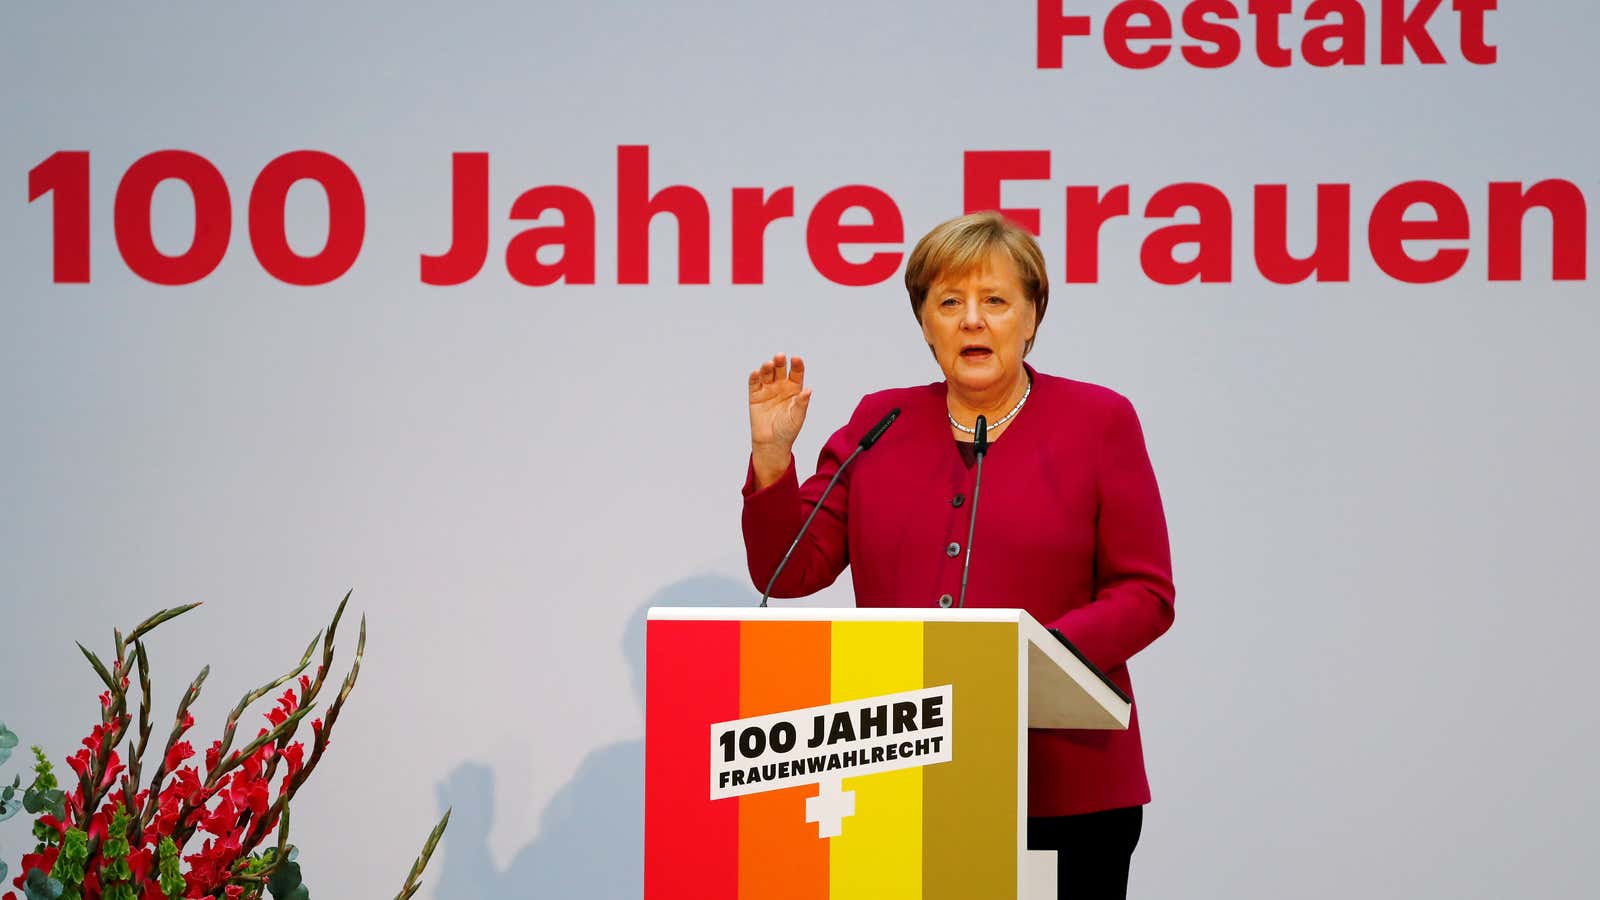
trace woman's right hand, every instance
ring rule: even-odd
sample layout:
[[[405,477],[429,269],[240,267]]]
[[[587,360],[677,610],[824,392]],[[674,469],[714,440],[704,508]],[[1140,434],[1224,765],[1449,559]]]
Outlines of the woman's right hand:
[[[778,479],[787,470],[793,445],[804,423],[811,392],[804,384],[804,364],[802,358],[787,359],[784,354],[777,354],[750,373],[748,380],[752,451],[751,456],[758,487],[765,487]]]

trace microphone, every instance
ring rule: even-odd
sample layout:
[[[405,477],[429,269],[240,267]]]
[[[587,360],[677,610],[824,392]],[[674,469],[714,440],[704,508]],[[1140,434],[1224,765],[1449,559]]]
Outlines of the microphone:
[[[988,450],[987,420],[980,414],[976,419],[974,452],[976,457],[976,470],[971,509],[969,515],[969,530],[961,582],[959,608],[964,608],[964,601],[967,588],[978,504],[984,458]]]
[[[869,448],[878,441],[896,419],[901,412],[900,408],[894,408],[887,414],[864,435],[858,445],[858,450],[864,450]]]
[[[823,506],[825,500],[838,481],[845,470],[857,456],[875,444],[893,423],[901,413],[900,408],[896,407],[883,417],[862,437],[857,446],[834,473],[773,573],[761,597],[760,607],[765,608],[774,585],[789,561],[798,544]]]

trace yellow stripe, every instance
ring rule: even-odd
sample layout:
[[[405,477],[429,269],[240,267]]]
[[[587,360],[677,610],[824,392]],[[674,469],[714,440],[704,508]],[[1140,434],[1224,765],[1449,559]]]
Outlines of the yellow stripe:
[[[842,835],[831,839],[830,900],[919,900],[922,896],[922,771],[921,767],[844,779],[842,789],[855,792],[855,814],[843,820]],[[832,703],[924,687],[923,622],[834,622],[832,638]]]

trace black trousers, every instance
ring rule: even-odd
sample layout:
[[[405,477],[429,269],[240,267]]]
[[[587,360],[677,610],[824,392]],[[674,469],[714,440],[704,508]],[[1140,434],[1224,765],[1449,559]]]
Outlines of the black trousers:
[[[1058,850],[1058,900],[1125,900],[1131,855],[1138,842],[1142,826],[1142,805],[1076,815],[1053,817],[1030,817],[1027,822],[1027,841],[1029,850]]]

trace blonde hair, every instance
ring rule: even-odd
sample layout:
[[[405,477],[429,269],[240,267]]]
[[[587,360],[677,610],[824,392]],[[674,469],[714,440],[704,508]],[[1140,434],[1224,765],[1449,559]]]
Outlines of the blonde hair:
[[[1004,250],[1016,266],[1026,297],[1035,308],[1035,327],[1042,322],[1048,302],[1049,282],[1042,253],[1033,235],[995,211],[984,211],[953,218],[938,225],[919,240],[907,261],[905,283],[913,311],[920,323],[922,306],[935,281],[944,278],[958,278],[982,268],[995,250]],[[1024,352],[1030,351],[1033,342],[1030,338]]]

